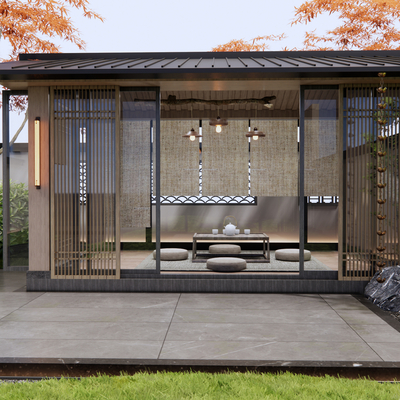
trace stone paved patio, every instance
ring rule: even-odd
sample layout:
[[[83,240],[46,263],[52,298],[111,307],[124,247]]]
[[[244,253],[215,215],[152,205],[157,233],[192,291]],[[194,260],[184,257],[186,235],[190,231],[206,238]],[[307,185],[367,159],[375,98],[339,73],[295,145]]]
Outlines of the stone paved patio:
[[[24,272],[0,272],[0,362],[16,362],[23,360],[46,358],[55,360],[72,359],[78,360],[91,359],[136,360],[145,362],[178,360],[190,363],[200,359],[209,362],[219,360],[234,361],[238,364],[254,360],[258,362],[344,362],[363,363],[400,362],[400,332],[351,295],[285,294],[144,293],[98,293],[26,292],[24,288]]]

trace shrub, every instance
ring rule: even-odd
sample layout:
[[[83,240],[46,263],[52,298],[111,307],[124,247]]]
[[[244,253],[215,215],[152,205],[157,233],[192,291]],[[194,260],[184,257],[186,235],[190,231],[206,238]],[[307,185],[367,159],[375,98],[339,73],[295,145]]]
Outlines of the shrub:
[[[9,246],[12,246],[20,244],[24,244],[28,242],[29,226],[28,190],[24,183],[17,183],[10,181],[10,223]],[[2,254],[3,248],[3,185],[0,181],[0,251]]]

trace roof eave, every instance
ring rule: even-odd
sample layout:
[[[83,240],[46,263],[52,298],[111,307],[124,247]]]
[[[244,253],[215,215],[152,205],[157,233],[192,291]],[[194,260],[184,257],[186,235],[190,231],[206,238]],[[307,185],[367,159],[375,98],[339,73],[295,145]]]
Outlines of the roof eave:
[[[237,68],[233,69],[207,69],[195,70],[191,69],[173,70],[152,69],[142,70],[114,70],[106,69],[86,70],[80,69],[68,70],[48,70],[42,71],[33,70],[29,71],[25,70],[14,70],[0,71],[0,82],[15,80],[35,81],[44,80],[103,79],[129,79],[178,80],[198,80],[211,79],[216,80],[259,79],[263,80],[268,79],[319,78],[337,78],[366,77],[375,78],[377,73],[381,72],[382,68],[372,67],[356,68],[358,67],[303,68],[283,68],[254,69],[250,70],[246,68],[241,69]],[[387,67],[383,69],[388,75],[388,77],[400,77],[400,67]]]

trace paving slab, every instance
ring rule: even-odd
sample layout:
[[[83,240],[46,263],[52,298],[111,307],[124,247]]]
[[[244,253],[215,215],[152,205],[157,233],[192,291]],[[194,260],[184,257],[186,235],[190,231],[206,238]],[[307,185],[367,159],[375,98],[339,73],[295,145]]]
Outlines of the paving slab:
[[[112,341],[119,340],[143,340],[150,341],[155,340],[159,341],[164,339],[168,328],[168,323],[133,323],[119,322],[115,323],[101,322],[45,322],[30,322],[0,321],[0,338],[11,339],[28,339],[38,340],[42,339],[69,340],[89,339],[94,341],[97,340],[108,340]]]
[[[152,308],[150,313],[148,308],[106,308],[102,309],[96,308],[30,308],[26,307],[15,310],[11,309],[0,310],[0,318],[3,313],[2,321],[56,322],[133,322],[137,323],[150,322],[170,323],[174,312],[174,308]]]
[[[389,347],[387,343],[383,343],[381,342],[377,343],[371,342],[373,343],[368,343],[370,347],[374,350],[377,355],[387,362],[398,362],[400,359],[400,346],[397,344],[390,346]]]
[[[318,305],[316,310],[309,306],[301,310],[294,310],[290,309],[284,310],[270,310],[230,308],[224,309],[223,308],[207,309],[198,308],[184,309],[178,307],[174,313],[173,322],[194,322],[209,323],[216,322],[233,323],[237,322],[244,323],[278,323],[297,324],[301,323],[318,324],[347,324],[334,310],[327,308],[322,311]]]
[[[259,360],[272,361],[276,360],[301,361],[382,361],[382,358],[377,355],[367,344],[363,343],[346,342],[342,343],[322,342],[291,342],[269,341],[264,342],[228,341],[196,341],[172,342],[165,343],[161,352],[160,359],[208,359],[212,360],[216,359],[233,360]]]
[[[382,324],[377,325],[351,325],[351,328],[364,340],[368,343],[375,343],[377,342],[391,344],[400,343],[400,332],[393,328]]]
[[[329,306],[319,295],[309,294],[251,294],[245,293],[229,294],[223,293],[219,294],[211,293],[183,293],[179,301],[178,309],[186,308],[191,309],[240,309],[283,310],[300,310],[305,309],[309,305],[315,309],[319,308],[328,310]]]
[[[295,330],[291,324],[242,324],[238,322],[237,324],[225,323],[214,323],[210,324],[198,323],[172,323],[168,331],[166,342],[171,341],[183,341],[187,340],[200,341],[213,341],[217,340],[236,341],[262,341],[295,342],[357,342],[362,343],[364,342],[358,334],[346,324],[340,325],[332,325],[324,324],[313,326],[312,330],[308,324],[296,324]]]
[[[46,293],[26,305],[27,308],[91,308],[95,309],[118,308],[143,308],[147,309],[156,308],[175,308],[179,298],[179,294],[171,293],[80,293],[57,293]]]
[[[56,363],[61,362],[67,358],[74,359],[74,363],[84,362],[85,359],[113,359],[117,361],[119,359],[157,359],[159,355],[163,342],[159,341],[133,340],[116,340],[111,342],[110,340],[93,340],[89,339],[75,340],[54,340],[0,339],[1,358],[2,362],[6,362],[15,358],[24,359],[24,362],[29,362],[29,359],[35,359],[36,362],[45,358]]]

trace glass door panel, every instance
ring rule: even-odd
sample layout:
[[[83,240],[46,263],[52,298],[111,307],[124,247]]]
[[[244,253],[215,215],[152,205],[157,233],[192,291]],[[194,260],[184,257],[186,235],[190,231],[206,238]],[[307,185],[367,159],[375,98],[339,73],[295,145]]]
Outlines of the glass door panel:
[[[157,92],[153,90],[123,88],[120,93],[121,103],[120,136],[120,152],[119,156],[120,168],[120,199],[119,208],[120,228],[121,270],[137,270],[156,271],[156,261],[152,254],[156,248],[156,223],[155,218],[156,178],[155,140],[157,112]]]

